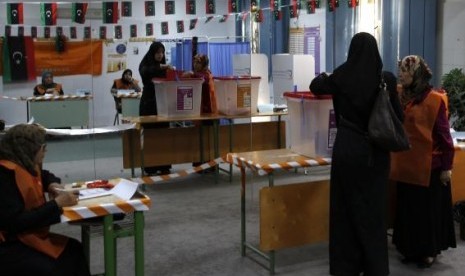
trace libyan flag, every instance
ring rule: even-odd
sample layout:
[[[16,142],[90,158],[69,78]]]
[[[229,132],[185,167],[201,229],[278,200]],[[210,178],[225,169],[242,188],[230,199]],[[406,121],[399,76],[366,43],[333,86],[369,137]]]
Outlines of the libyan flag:
[[[41,16],[41,20],[43,25],[48,26],[52,25],[56,25],[57,15],[57,4],[55,3],[42,3],[40,4]]]
[[[85,18],[88,4],[86,3],[72,3],[72,22],[78,23],[82,24],[85,23]]]
[[[104,2],[102,3],[103,23],[117,23],[118,21],[119,16],[118,15],[118,2]]]
[[[21,3],[8,3],[7,6],[7,20],[8,24],[12,25],[17,24],[23,24],[23,4]]]
[[[32,37],[20,36],[15,37],[9,36],[10,37],[5,37],[3,47],[3,81],[7,83],[20,81],[35,80],[36,76],[35,71],[35,62],[33,41]]]

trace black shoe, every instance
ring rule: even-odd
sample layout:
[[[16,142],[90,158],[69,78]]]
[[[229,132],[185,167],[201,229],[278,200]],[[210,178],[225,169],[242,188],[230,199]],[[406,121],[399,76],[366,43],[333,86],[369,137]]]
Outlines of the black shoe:
[[[430,268],[432,266],[436,259],[435,257],[428,257],[424,258],[417,263],[418,268]]]
[[[159,170],[161,171],[157,174],[160,175],[167,175],[171,173],[170,169],[162,169],[164,170]]]
[[[402,264],[418,263],[419,259],[419,258],[407,256],[403,256],[405,257],[401,257],[400,260]]]

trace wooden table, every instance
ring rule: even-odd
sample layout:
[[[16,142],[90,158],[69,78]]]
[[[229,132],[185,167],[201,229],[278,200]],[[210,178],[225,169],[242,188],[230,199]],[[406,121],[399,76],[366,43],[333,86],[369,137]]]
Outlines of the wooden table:
[[[143,212],[148,211],[152,202],[149,197],[138,192],[129,200],[123,200],[113,195],[109,196],[99,197],[91,199],[81,200],[77,205],[63,208],[63,213],[61,217],[61,222],[75,222],[84,219],[98,217],[103,217],[104,254],[104,258],[105,276],[116,276],[116,250],[114,241],[115,235],[115,230],[113,226],[113,214],[118,213],[134,213],[134,239],[135,261],[135,276],[144,276],[144,217]]]
[[[124,119],[136,125],[136,129],[128,132],[123,137],[123,166],[131,169],[133,178],[135,176],[134,169],[137,165],[142,168],[146,165],[150,166],[200,161],[202,162],[223,156],[232,151],[257,150],[281,148],[285,143],[285,125],[281,119],[287,112],[277,112],[275,113],[260,113],[236,116],[216,115],[204,115],[192,117],[177,117],[171,118],[159,116],[149,116],[133,117]],[[197,123],[203,121],[212,121],[212,126],[205,126],[201,124],[191,127],[165,128],[150,128],[146,127],[154,124],[175,122],[190,121]],[[249,119],[253,117],[265,117],[273,116],[278,117],[278,121],[243,124],[234,124],[234,119]],[[218,125],[221,119],[227,119],[228,125]],[[212,138],[208,135],[204,135],[205,131],[212,134]],[[150,146],[145,145],[150,140]]]
[[[297,154],[287,149],[270,150],[236,153],[231,153],[227,155],[228,162],[239,167],[241,172],[241,252],[242,256],[246,256],[246,249],[250,249],[269,262],[269,270],[271,274],[275,274],[275,250],[314,242],[327,240],[329,231],[329,180],[300,183],[292,183],[284,185],[275,186],[273,172],[280,169],[291,170],[298,168],[318,166],[328,166],[331,162],[331,158],[311,158]],[[261,189],[259,194],[260,200],[260,244],[258,248],[246,241],[246,195],[245,191],[246,181],[246,172],[247,168],[260,175],[268,176],[269,186]]]

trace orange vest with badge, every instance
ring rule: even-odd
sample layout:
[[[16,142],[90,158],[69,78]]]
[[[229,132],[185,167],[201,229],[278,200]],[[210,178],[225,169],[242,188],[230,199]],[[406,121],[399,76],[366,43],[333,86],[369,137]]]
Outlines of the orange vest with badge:
[[[46,89],[45,87],[41,85],[37,85],[36,87],[38,92],[42,95],[46,95],[47,93]],[[57,82],[53,88],[61,94],[60,91],[62,91],[62,85],[58,83]]]
[[[417,104],[409,103],[404,111],[404,122],[403,124],[411,144],[411,149],[401,152],[395,152],[391,153],[391,165],[390,180],[399,181],[426,187],[430,184],[431,167],[433,154],[441,154],[433,148],[432,130],[436,121],[441,102],[445,101],[446,95],[432,90],[421,103]]]
[[[123,79],[118,79],[114,80],[114,81],[116,89],[132,89],[134,84],[134,86],[138,84],[138,82],[137,80],[133,80],[133,83],[126,83],[121,80]]]
[[[10,161],[4,160],[0,160],[0,165],[15,172],[15,180],[18,187],[23,198],[25,206],[25,210],[28,211],[38,207],[45,203],[45,199],[42,185],[40,181],[40,175],[36,177],[33,176],[22,167]],[[57,259],[63,251],[68,240],[67,237],[49,232],[49,227],[43,227],[23,232],[17,235],[18,239],[24,244],[51,257]],[[5,238],[0,232],[0,241],[5,240]]]

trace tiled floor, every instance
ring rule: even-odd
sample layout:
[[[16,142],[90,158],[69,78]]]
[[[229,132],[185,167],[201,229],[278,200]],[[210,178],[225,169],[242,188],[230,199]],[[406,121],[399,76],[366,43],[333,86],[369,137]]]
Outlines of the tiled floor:
[[[256,255],[248,251],[248,257],[242,257],[240,253],[240,197],[239,172],[235,170],[232,183],[226,175],[221,175],[219,183],[215,183],[213,174],[201,175],[197,174],[147,187],[146,192],[151,198],[153,203],[151,210],[145,213],[145,275],[270,275],[256,260],[261,261]],[[121,142],[117,136],[109,135],[94,141],[88,138],[80,139],[58,139],[49,141],[48,152],[45,167],[53,171],[67,182],[99,178],[130,177],[130,170],[122,170]],[[321,243],[277,251],[276,260],[276,275],[328,275],[328,243]],[[444,252],[438,258],[437,263],[428,269],[419,269],[413,265],[404,265],[399,262],[397,252],[393,246],[389,245],[389,252],[391,275],[442,275],[446,276],[465,275],[465,242],[458,240],[458,247]],[[266,178],[250,175],[248,179],[247,196],[247,233],[248,241],[258,244],[258,192],[260,188],[267,185]],[[134,275],[133,242],[132,238],[123,238],[118,241],[118,275]],[[306,176],[301,170],[296,173],[283,172],[276,175],[276,184],[291,181],[306,181],[312,177],[325,177],[329,171],[318,169]],[[103,272],[102,237],[93,237],[91,244],[91,268],[93,273]],[[78,238],[80,233],[78,227],[60,223],[51,229]],[[189,163],[173,166],[174,171],[189,168]]]

